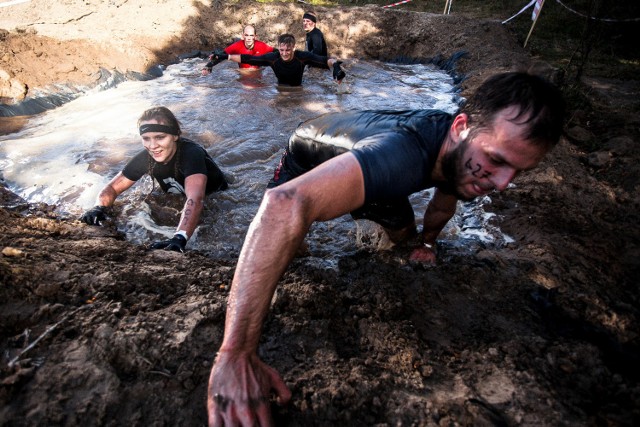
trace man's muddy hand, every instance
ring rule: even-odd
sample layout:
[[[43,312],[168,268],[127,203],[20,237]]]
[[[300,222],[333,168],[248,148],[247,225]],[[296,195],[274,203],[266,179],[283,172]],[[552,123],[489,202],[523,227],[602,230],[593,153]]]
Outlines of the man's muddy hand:
[[[277,371],[264,363],[255,354],[237,353],[225,351],[219,354],[213,366],[209,381],[207,406],[209,419],[209,427],[236,426],[273,426],[273,421],[271,415],[269,397],[272,389],[276,396],[276,401],[280,404],[287,404],[291,397],[291,393]]]

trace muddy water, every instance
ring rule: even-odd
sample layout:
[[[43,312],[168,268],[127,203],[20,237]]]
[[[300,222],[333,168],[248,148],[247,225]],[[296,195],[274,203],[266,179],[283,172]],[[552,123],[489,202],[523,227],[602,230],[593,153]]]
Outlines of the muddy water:
[[[30,118],[28,124],[17,133],[0,137],[0,171],[9,188],[29,201],[53,204],[62,215],[77,216],[94,204],[98,192],[142,146],[136,131],[136,119],[146,109],[155,105],[165,105],[181,120],[184,136],[203,144],[230,179],[230,189],[208,197],[201,224],[187,246],[221,256],[237,257],[247,228],[257,209],[266,185],[280,157],[289,135],[300,122],[324,113],[360,109],[438,108],[450,112],[455,111],[459,100],[449,76],[427,65],[393,65],[368,61],[353,61],[348,66],[348,77],[343,85],[335,85],[328,70],[309,69],[306,73],[303,89],[280,89],[270,68],[257,73],[241,74],[235,64],[229,62],[218,65],[210,76],[200,76],[201,60],[194,59],[170,66],[162,77],[146,82],[127,82],[109,90],[90,93],[61,107]],[[113,223],[131,241],[142,244],[173,235],[184,200],[180,197],[161,194],[146,177],[118,198]],[[386,246],[376,230],[364,221],[357,225],[346,217],[313,226],[309,240],[311,254],[324,263],[332,263],[331,254],[354,250],[360,245]],[[484,244],[501,244],[509,240],[495,226],[490,216],[481,207],[490,200],[485,198],[472,204],[465,204],[448,230],[446,239],[450,242],[474,240]],[[422,217],[430,193],[426,191],[412,197],[418,220]]]

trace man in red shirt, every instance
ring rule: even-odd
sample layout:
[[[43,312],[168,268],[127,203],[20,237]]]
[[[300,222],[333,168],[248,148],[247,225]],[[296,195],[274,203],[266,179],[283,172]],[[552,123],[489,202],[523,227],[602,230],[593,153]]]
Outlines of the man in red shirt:
[[[256,39],[256,33],[254,25],[247,25],[244,29],[241,39],[233,43],[224,49],[225,54],[245,54],[257,56],[271,52],[275,49],[265,43]],[[206,75],[210,73],[213,65],[214,65],[211,57],[209,57],[210,62],[202,69],[202,75]],[[260,68],[259,66],[240,63],[239,67],[243,69],[256,69]]]

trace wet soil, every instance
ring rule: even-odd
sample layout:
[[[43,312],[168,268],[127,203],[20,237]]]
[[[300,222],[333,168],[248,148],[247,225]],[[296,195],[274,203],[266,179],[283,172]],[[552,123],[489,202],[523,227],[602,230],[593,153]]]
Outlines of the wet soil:
[[[401,247],[373,254],[365,250],[339,258],[337,269],[320,268],[298,257],[281,280],[259,345],[262,358],[281,373],[294,394],[290,406],[273,408],[278,426],[374,425],[471,426],[630,426],[640,424],[639,325],[639,135],[638,82],[584,76],[592,109],[571,110],[564,138],[539,168],[516,179],[516,186],[493,198],[491,210],[498,215],[501,228],[516,241],[506,247],[466,250],[441,244],[438,266],[425,270],[406,263],[408,249]],[[0,200],[0,424],[10,426],[59,425],[206,425],[206,384],[211,364],[222,337],[226,301],[235,263],[200,252],[168,253],[130,244],[112,229],[83,226],[74,219],[55,216],[53,206],[29,204],[2,188]],[[1,66],[13,86],[26,88],[27,96],[57,83],[92,86],[100,69],[143,72],[156,63],[169,63],[182,53],[213,49],[236,37],[246,20],[258,23],[260,38],[273,43],[277,34],[289,30],[302,39],[299,21],[304,5],[292,3],[272,4],[165,0],[33,2],[0,8]],[[499,21],[456,15],[447,16],[371,7],[317,9],[333,54],[348,58],[445,58],[462,49],[470,53],[459,61],[456,72],[467,77],[460,85],[464,95],[491,73],[531,65],[535,62]],[[20,128],[25,118],[1,119],[3,133]],[[5,101],[14,102],[20,97],[4,91]]]

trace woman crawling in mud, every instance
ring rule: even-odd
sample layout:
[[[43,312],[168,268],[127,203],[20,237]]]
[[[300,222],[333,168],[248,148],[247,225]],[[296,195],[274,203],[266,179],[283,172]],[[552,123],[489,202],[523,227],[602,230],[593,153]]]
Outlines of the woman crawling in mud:
[[[184,252],[186,244],[198,224],[203,207],[204,197],[212,192],[226,189],[228,184],[221,170],[202,146],[186,138],[181,137],[181,127],[175,115],[166,107],[155,107],[145,111],[137,121],[144,149],[131,159],[124,168],[100,192],[95,206],[81,216],[81,220],[90,225],[101,225],[107,218],[107,208],[112,206],[118,196],[133,185],[147,173],[156,180],[164,192],[186,194],[186,199],[179,223],[173,237],[167,240],[154,242],[150,248]]]

